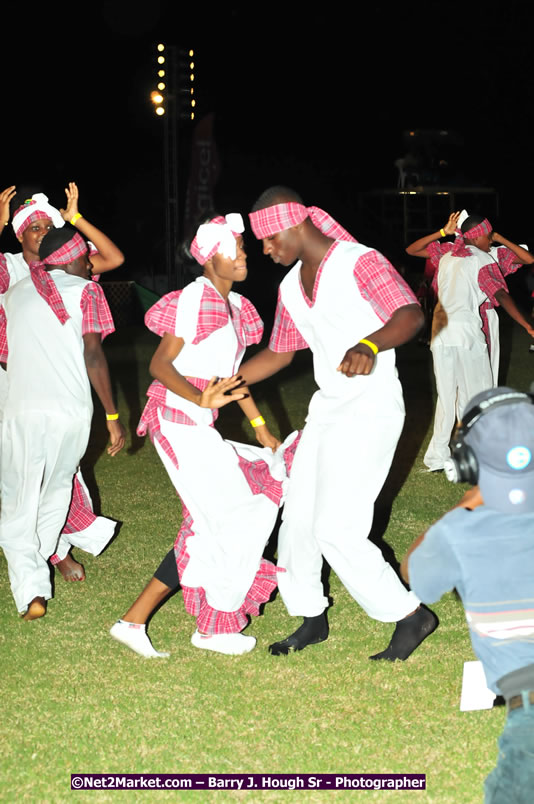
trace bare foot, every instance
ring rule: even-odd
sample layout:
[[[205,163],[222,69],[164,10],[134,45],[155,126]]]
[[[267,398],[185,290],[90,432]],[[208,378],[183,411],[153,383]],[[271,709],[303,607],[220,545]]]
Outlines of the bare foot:
[[[37,596],[31,601],[25,614],[22,615],[22,619],[26,621],[34,620],[44,616],[46,612],[46,602],[44,598],[40,596]]]
[[[85,574],[83,566],[78,562],[74,560],[69,553],[65,558],[54,565],[61,573],[65,581],[73,582],[85,580]]]

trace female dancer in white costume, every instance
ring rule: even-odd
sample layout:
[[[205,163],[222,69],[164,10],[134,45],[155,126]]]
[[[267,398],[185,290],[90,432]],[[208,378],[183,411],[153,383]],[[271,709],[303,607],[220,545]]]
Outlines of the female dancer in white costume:
[[[148,391],[148,400],[137,433],[148,433],[183,503],[183,523],[174,546],[134,604],[111,629],[111,635],[145,657],[169,656],[154,649],[146,632],[146,623],[155,608],[181,583],[186,610],[197,618],[197,628],[190,641],[198,648],[229,654],[243,654],[253,649],[256,639],[241,633],[251,614],[258,614],[260,604],[268,600],[276,584],[276,566],[261,557],[283,500],[285,481],[298,440],[294,432],[283,445],[269,432],[259,411],[237,373],[247,345],[260,342],[264,326],[251,302],[231,290],[233,282],[243,281],[247,274],[246,256],[243,245],[243,221],[239,214],[217,217],[200,226],[189,250],[203,269],[203,275],[183,289],[167,294],[146,313],[145,324],[162,338],[149,367],[154,380]],[[213,426],[219,408],[236,400],[253,427],[261,448],[224,440]]]

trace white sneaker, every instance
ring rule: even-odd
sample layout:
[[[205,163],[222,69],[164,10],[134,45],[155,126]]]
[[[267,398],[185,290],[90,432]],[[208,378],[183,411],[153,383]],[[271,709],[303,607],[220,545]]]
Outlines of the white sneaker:
[[[166,658],[171,655],[166,652],[159,652],[155,650],[146,632],[146,626],[143,624],[135,624],[119,620],[110,628],[110,633],[113,638],[129,647],[133,651],[146,658]]]
[[[196,630],[191,638],[191,643],[196,647],[201,649],[213,651],[229,655],[239,655],[252,651],[256,644],[255,637],[244,635],[240,633],[236,633],[208,635],[203,635]]]

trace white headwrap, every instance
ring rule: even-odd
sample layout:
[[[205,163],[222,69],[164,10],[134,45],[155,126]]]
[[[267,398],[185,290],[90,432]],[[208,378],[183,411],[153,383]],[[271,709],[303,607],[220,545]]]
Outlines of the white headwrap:
[[[235,259],[237,254],[236,245],[236,236],[244,231],[244,222],[240,213],[230,213],[223,218],[217,218],[206,224],[202,224],[197,231],[195,238],[191,246],[191,251],[196,260],[202,265],[214,254],[218,252],[231,259]]]
[[[36,212],[41,212],[46,214],[52,221],[56,229],[64,226],[65,222],[58,209],[48,203],[48,197],[42,193],[35,193],[32,198],[17,210],[13,216],[12,225],[16,236],[20,230],[25,228],[23,224]]]

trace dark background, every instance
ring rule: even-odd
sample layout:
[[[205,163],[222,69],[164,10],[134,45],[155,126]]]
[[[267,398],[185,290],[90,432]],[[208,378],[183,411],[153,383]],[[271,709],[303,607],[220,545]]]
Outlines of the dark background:
[[[285,183],[302,192],[307,203],[323,206],[369,245],[387,250],[361,214],[360,194],[371,189],[396,187],[397,171],[393,162],[406,151],[402,133],[409,129],[433,129],[454,132],[454,144],[444,152],[444,181],[496,188],[499,196],[499,215],[493,226],[508,238],[534,246],[531,200],[534,162],[532,142],[532,4],[523,1],[466,3],[463,8],[430,2],[308,5],[240,3],[187,7],[177,2],[128,3],[121,1],[89,4],[21,4],[6,11],[2,34],[2,143],[0,185],[39,184],[57,206],[63,205],[65,183],[74,179],[80,187],[80,210],[115,239],[126,254],[126,265],[115,274],[134,276],[159,269],[165,239],[162,124],[155,116],[148,96],[155,85],[154,48],[157,41],[195,47],[197,116],[215,113],[215,133],[222,169],[216,189],[216,205],[224,212],[237,208],[245,214],[258,194],[270,184]],[[180,174],[188,176],[187,128],[181,132]],[[258,245],[250,238],[250,256],[265,268]],[[2,251],[14,246],[10,232],[3,235]]]

